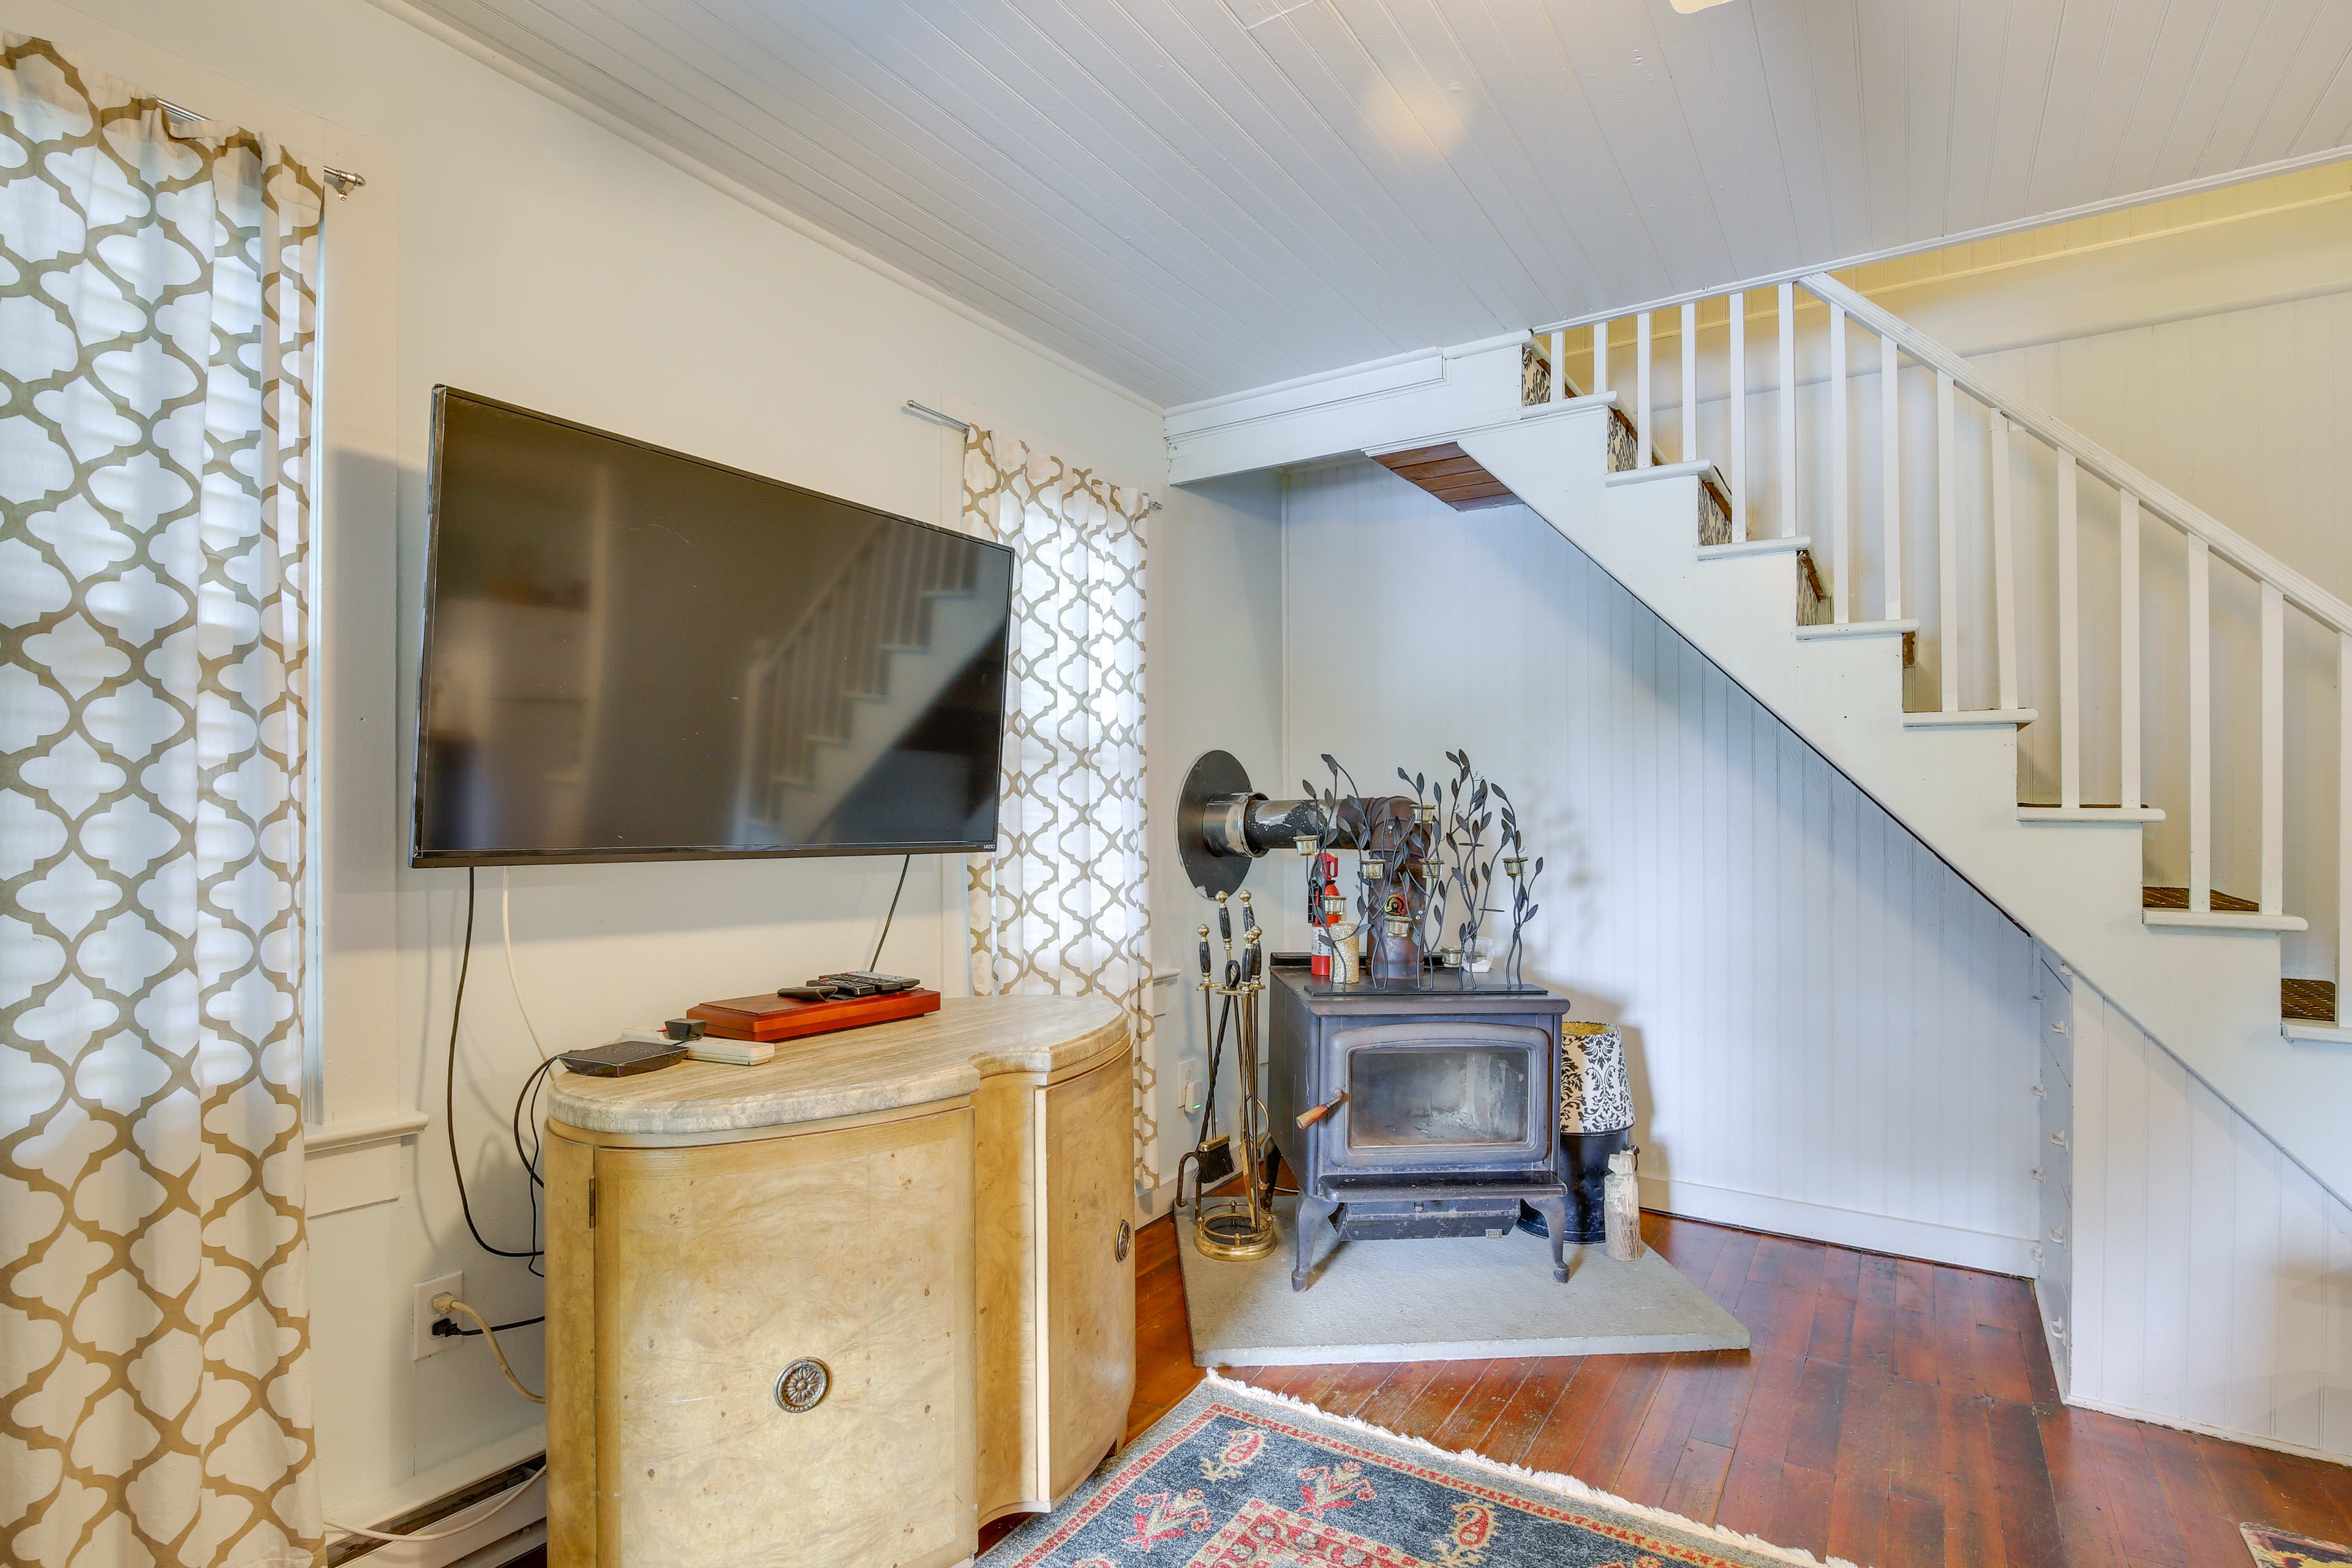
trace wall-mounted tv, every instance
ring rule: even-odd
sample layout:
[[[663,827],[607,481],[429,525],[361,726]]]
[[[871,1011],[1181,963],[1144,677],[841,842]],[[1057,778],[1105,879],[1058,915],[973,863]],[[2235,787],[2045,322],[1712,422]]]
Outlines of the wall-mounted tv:
[[[995,843],[1013,555],[1005,547],[474,395],[436,388],[412,865],[485,865],[986,849]]]

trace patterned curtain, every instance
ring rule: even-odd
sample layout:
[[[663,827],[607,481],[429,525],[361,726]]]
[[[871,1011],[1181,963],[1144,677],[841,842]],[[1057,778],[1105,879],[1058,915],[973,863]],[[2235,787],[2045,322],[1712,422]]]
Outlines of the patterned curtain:
[[[299,1086],[303,1035],[308,558],[317,467],[311,431],[320,188],[313,175],[257,134],[213,122],[170,123],[155,98],[79,68],[47,43],[0,35],[0,1560],[14,1564],[309,1564],[323,1542],[313,1483]]]
[[[1159,1185],[1158,1131],[1150,1108],[1157,1079],[1150,1011],[1144,783],[1144,650],[1147,496],[1129,493],[1021,443],[975,429],[966,433],[962,518],[967,531],[1015,549],[1013,651],[1002,771],[998,850],[970,859],[971,953],[974,993],[1101,994],[1128,1010],[1134,1033],[1135,1182],[1147,1191]]]

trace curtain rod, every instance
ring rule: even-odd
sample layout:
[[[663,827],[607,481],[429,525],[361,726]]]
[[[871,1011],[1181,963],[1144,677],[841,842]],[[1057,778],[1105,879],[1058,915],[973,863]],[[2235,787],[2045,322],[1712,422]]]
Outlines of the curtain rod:
[[[320,171],[324,180],[334,191],[340,199],[347,199],[352,192],[364,187],[367,182],[364,176],[355,172],[322,165]],[[154,100],[167,115],[188,121],[205,121],[205,116],[169,100],[159,99]]]

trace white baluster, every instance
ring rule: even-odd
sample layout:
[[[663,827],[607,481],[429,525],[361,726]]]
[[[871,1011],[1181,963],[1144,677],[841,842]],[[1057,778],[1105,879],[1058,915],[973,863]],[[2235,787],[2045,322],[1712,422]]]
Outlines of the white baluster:
[[[2057,529],[2058,602],[2057,606],[2060,695],[2061,805],[2071,809],[2081,805],[2080,616],[2077,462],[2072,452],[2058,453]]]
[[[1939,371],[1937,379],[1937,499],[1939,708],[1948,713],[1960,709],[1959,572],[1957,520],[1954,384],[1950,374]]]
[[[2141,709],[2142,690],[2140,605],[2141,531],[2138,497],[2126,490],[2120,497],[2119,538],[2119,621],[2120,805],[2128,811],[2142,805]]]
[[[1559,330],[1550,334],[1549,343],[1551,363],[1550,391],[1549,402],[1558,403],[1565,401],[1568,395],[1568,385],[1565,371],[1567,346],[1567,333],[1565,330]]]
[[[2194,912],[2210,913],[2211,887],[2211,738],[2210,550],[2204,539],[2191,534],[2188,539],[2187,585],[2189,619],[2188,655],[2189,663],[2189,908]]]
[[[1593,363],[1591,393],[1596,395],[1609,392],[1609,335],[1611,323],[1605,320],[1592,324],[1592,351]]]
[[[1635,424],[1637,445],[1636,467],[1651,466],[1653,461],[1652,407],[1652,314],[1644,311],[1638,314],[1636,337],[1637,381]]]
[[[1778,435],[1780,499],[1780,538],[1799,535],[1796,429],[1797,387],[1794,318],[1794,284],[1785,281],[1778,286],[1780,416]]]
[[[2265,581],[2261,587],[2260,635],[2261,644],[2260,729],[2262,809],[2259,904],[2263,915],[2284,914],[2284,600],[2281,587]]]
[[[1728,296],[1727,386],[1732,534],[1735,542],[1748,540],[1746,484],[1747,480],[1747,456],[1745,403],[1744,341],[1745,293],[1735,292]]]
[[[1681,307],[1681,346],[1682,461],[1687,463],[1698,460],[1696,347],[1697,330],[1696,301],[1691,301]]]
[[[1992,517],[1994,552],[1994,597],[1998,708],[2011,711],[2020,707],[2013,521],[2011,503],[2011,464],[2007,419],[1997,408],[1990,412],[1989,429],[1991,456]]]
[[[1845,342],[1846,316],[1842,305],[1829,304],[1829,371],[1825,391],[1829,400],[1829,450],[1828,457],[1831,510],[1831,570],[1834,624],[1844,625],[1851,620],[1852,555],[1849,540],[1848,405]]]
[[[1882,521],[1885,619],[1902,619],[1901,518],[1899,448],[1898,355],[1894,340],[1882,337],[1880,361],[1882,445]]]
[[[2340,1026],[2352,1027],[2352,631],[2339,632],[2338,884],[2336,906],[2336,981],[2335,1022]]]

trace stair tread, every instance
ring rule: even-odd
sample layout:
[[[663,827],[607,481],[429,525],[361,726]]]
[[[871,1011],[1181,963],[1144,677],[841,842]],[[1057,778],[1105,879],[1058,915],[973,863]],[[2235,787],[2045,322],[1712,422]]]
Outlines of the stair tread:
[[[2307,979],[2284,979],[2281,984],[2283,1018],[2322,1023],[2336,1022],[2336,982]]]
[[[2186,910],[2189,908],[2189,891],[2186,888],[2152,886],[2143,888],[2143,909]],[[2255,902],[2217,890],[2210,893],[2210,909],[2216,912],[2259,913],[2260,906]]]

